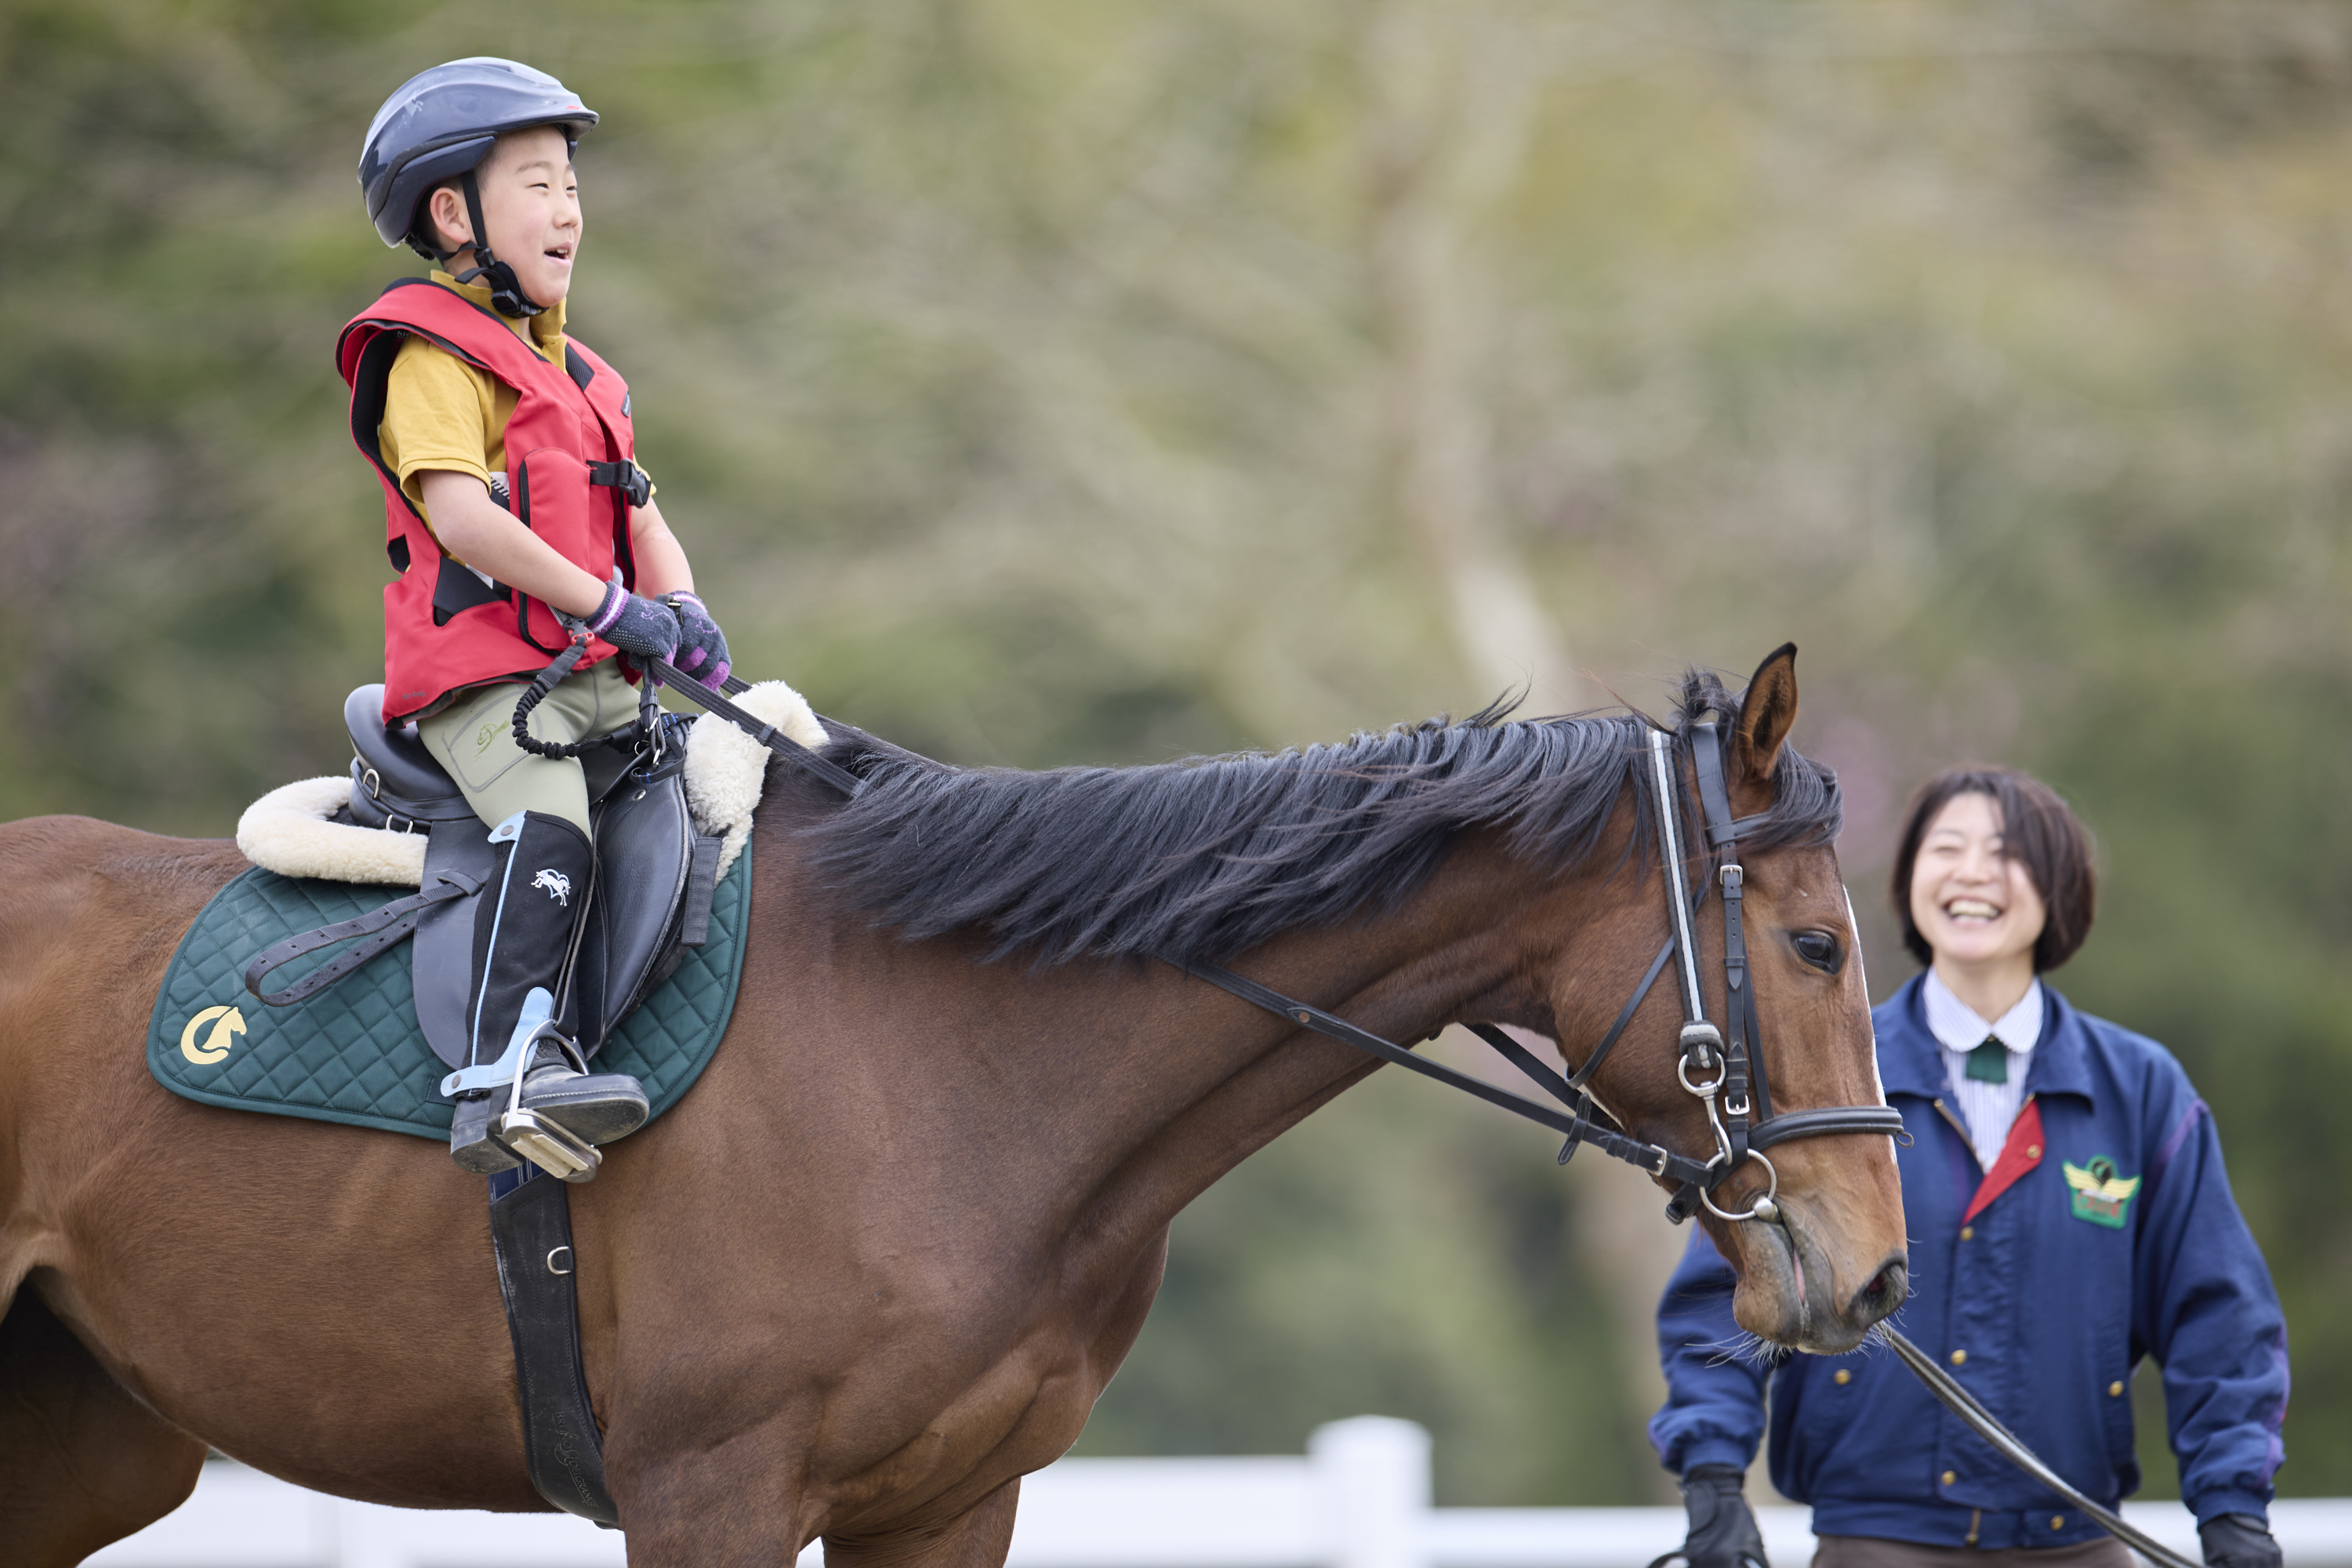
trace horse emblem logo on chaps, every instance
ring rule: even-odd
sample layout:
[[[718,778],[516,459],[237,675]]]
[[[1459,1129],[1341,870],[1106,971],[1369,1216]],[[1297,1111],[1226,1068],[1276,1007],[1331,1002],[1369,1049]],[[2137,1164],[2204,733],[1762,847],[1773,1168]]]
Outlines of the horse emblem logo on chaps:
[[[542,868],[535,876],[530,885],[534,888],[545,889],[561,905],[567,907],[571,887],[570,878],[551,868]]]
[[[180,1037],[180,1049],[187,1060],[197,1065],[215,1065],[228,1055],[236,1037],[246,1035],[248,1028],[240,1010],[233,1005],[219,1005],[202,1009],[190,1018]],[[201,1046],[197,1042],[197,1030],[209,1022],[213,1026]]]

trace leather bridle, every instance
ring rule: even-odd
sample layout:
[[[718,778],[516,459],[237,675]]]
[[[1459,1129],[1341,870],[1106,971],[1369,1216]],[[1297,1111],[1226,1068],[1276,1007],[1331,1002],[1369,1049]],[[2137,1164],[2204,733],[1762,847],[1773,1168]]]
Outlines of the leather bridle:
[[[1731,816],[1717,721],[1708,713],[1692,724],[1692,752],[1708,867],[1724,904],[1726,1032],[1708,1019],[1697,958],[1696,909],[1706,899],[1706,882],[1691,893],[1681,832],[1684,796],[1667,733],[1653,729],[1637,780],[1648,778],[1669,914],[1669,936],[1612,1024],[1582,1065],[1564,1078],[1496,1026],[1474,1023],[1470,1029],[1566,1108],[1564,1113],[1443,1065],[1216,964],[1171,958],[1167,962],[1255,1005],[1359,1050],[1444,1083],[1567,1135],[1559,1162],[1565,1163],[1581,1142],[1678,1184],[1666,1214],[1678,1224],[1702,1205],[1724,1221],[1778,1221],[1778,1171],[1762,1151],[1799,1138],[1856,1133],[1886,1135],[1908,1142],[1900,1112],[1881,1103],[1775,1113],[1761,1053],[1760,1033],[1743,922],[1744,875],[1737,843],[1762,820]],[[1638,1140],[1592,1117],[1596,1108],[1587,1088],[1664,971],[1676,959],[1684,1012],[1676,1079],[1705,1108],[1716,1149],[1705,1162]],[[1751,1158],[1765,1167],[1769,1185],[1743,1212],[1728,1212],[1714,1202],[1715,1193]]]

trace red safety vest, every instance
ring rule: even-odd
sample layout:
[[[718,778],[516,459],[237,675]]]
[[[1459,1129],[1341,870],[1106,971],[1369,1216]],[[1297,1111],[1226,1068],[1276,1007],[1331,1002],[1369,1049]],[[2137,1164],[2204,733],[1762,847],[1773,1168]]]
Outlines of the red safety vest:
[[[575,342],[567,342],[564,368],[558,368],[519,336],[503,318],[427,279],[404,279],[345,326],[338,344],[339,370],[352,389],[351,418],[354,441],[378,469],[385,499],[387,552],[397,576],[385,589],[385,722],[394,725],[457,689],[490,680],[531,678],[571,641],[547,605],[491,583],[444,553],[382,457],[379,436],[390,369],[405,335],[420,335],[517,391],[520,398],[505,429],[507,507],[536,534],[595,577],[608,580],[617,563],[625,586],[635,580],[627,511],[648,498],[648,482],[635,467],[627,385],[604,362]],[[582,670],[617,651],[601,638],[592,638]]]

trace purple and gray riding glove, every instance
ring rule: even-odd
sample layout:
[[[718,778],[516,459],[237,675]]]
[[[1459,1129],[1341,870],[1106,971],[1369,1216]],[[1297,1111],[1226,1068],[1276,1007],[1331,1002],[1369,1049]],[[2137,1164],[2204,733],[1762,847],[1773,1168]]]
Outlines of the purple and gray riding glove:
[[[671,662],[679,669],[714,690],[720,688],[731,668],[727,642],[721,630],[709,614],[702,601],[694,593],[682,591],[665,595],[663,602],[674,607],[679,633],[677,653]]]
[[[587,629],[625,653],[646,659],[673,660],[680,642],[679,618],[663,603],[635,595],[615,583],[609,584],[597,610],[583,622]]]

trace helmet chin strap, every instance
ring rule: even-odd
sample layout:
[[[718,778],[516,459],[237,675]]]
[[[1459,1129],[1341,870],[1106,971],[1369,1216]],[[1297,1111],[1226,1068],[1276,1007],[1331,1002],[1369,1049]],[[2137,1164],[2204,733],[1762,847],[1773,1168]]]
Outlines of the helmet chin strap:
[[[491,289],[491,304],[500,313],[511,319],[523,319],[541,314],[546,308],[530,299],[510,265],[495,258],[487,242],[487,226],[483,216],[475,172],[467,170],[460,180],[467,205],[474,244],[436,254],[436,258],[445,263],[467,247],[474,251],[478,265],[454,277],[461,284],[486,278]]]

